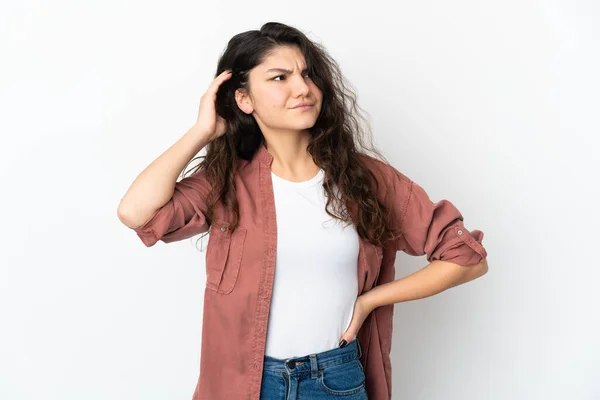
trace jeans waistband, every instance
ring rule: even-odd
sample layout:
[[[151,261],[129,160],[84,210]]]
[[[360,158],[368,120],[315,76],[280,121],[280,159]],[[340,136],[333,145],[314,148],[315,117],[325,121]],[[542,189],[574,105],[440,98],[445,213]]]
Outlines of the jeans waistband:
[[[311,370],[316,375],[317,370],[361,358],[362,352],[356,337],[344,347],[304,356],[280,359],[264,355],[264,370],[275,371],[284,371],[290,374],[298,373]]]

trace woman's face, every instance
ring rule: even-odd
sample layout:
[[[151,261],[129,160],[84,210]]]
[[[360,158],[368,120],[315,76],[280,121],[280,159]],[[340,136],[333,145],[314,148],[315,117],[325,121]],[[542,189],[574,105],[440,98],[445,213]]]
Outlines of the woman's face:
[[[276,47],[265,60],[250,71],[249,78],[249,95],[245,95],[236,91],[236,101],[241,110],[248,114],[252,114],[263,132],[300,131],[308,129],[314,125],[320,113],[322,102],[322,93],[305,70],[306,66],[304,56],[297,47]],[[306,102],[312,106],[296,108],[298,105]]]

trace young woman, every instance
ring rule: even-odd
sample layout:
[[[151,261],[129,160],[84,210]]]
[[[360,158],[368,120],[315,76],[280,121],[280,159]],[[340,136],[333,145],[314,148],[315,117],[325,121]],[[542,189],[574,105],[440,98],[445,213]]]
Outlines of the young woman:
[[[137,233],[146,246],[152,246],[159,240],[168,243],[210,231],[206,257],[206,275],[200,373],[193,399],[279,399],[391,399],[391,349],[393,304],[426,297],[486,274],[487,266],[482,231],[465,229],[462,215],[449,200],[433,203],[421,187],[387,163],[372,145],[367,147],[354,94],[348,90],[339,68],[323,48],[292,27],[272,21],[255,30],[233,36],[218,63],[216,77],[202,97],[197,123],[181,138],[141,172],[122,199],[118,211],[119,219]],[[394,261],[397,251],[426,256],[430,264],[410,276],[395,281]],[[191,175],[177,181],[179,174],[202,148],[207,152]]]

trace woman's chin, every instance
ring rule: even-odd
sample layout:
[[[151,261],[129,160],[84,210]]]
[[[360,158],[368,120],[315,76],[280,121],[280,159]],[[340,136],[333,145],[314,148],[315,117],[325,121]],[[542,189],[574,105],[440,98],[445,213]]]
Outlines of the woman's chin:
[[[304,120],[306,121],[298,121],[298,123],[294,125],[296,126],[291,127],[291,129],[303,130],[311,128],[315,125],[316,121],[316,119],[312,118],[308,119]]]

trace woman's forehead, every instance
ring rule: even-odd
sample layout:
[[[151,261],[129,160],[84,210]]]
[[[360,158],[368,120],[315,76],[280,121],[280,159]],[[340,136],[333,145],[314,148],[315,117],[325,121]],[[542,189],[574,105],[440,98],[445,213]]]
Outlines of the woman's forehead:
[[[271,69],[283,69],[292,70],[296,68],[304,69],[306,66],[305,57],[299,49],[295,47],[279,47],[274,49],[266,56],[261,64],[257,65],[257,69],[265,72]]]

